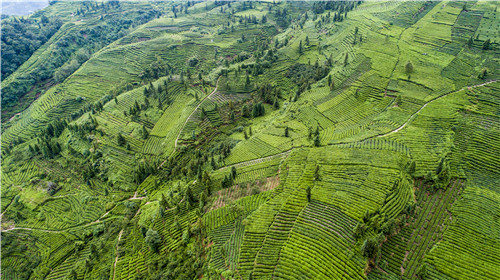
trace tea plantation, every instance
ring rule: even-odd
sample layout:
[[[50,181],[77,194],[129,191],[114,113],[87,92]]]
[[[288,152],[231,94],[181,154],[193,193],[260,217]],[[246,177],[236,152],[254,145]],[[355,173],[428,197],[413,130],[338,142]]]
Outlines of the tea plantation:
[[[500,279],[500,22],[498,1],[206,1],[51,1],[49,6],[28,16],[2,16],[2,39],[1,217],[1,278],[6,279],[459,279]]]

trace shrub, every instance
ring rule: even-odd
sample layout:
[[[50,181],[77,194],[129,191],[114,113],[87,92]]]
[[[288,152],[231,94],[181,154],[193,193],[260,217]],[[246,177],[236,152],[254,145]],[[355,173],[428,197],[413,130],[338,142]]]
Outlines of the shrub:
[[[411,61],[407,61],[405,65],[405,70],[406,74],[410,74],[413,73],[414,69],[414,67]]]
[[[199,60],[195,57],[193,57],[188,60],[188,65],[191,67],[195,67],[197,64]]]

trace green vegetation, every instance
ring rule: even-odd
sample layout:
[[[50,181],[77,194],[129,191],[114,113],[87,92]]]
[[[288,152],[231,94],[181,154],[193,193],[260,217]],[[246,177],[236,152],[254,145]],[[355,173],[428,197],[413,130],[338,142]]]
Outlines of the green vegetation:
[[[54,2],[29,16],[2,18],[2,169],[1,184],[2,276],[6,279],[434,279],[498,279],[500,246],[498,217],[500,201],[500,110],[498,1],[466,2],[292,1]]]

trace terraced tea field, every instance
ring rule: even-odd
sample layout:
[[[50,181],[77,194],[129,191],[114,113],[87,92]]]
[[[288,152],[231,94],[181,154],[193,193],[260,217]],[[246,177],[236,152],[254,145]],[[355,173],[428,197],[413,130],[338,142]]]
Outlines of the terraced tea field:
[[[198,1],[142,2],[113,1],[95,2],[52,1],[49,6],[24,17],[2,16],[2,59],[10,63],[2,82],[1,240],[1,276],[6,279],[351,279],[500,279],[500,135],[500,40],[497,1]]]

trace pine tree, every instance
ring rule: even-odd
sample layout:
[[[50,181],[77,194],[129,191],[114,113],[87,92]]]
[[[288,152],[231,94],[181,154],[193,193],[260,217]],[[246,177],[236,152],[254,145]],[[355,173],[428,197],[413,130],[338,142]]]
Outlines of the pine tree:
[[[311,187],[309,186],[307,186],[306,191],[306,195],[308,202],[311,202]]]
[[[346,67],[348,63],[348,53],[346,53],[345,56],[344,63],[344,67]]]
[[[125,138],[120,134],[118,134],[117,137],[117,144],[120,146],[124,146],[126,142]]]
[[[145,126],[143,124],[142,131],[142,137],[145,141],[149,136],[149,134]]]
[[[470,37],[468,40],[467,44],[468,48],[472,48],[473,44],[473,37]]]
[[[299,49],[298,50],[299,54],[302,54],[303,53],[302,40],[300,40],[299,45]]]
[[[314,179],[315,181],[319,181],[320,177],[319,176],[319,165],[317,165],[315,171],[314,175]]]
[[[320,140],[318,134],[316,137],[315,135],[314,142],[314,146],[319,147],[320,145]]]
[[[482,49],[484,50],[488,50],[490,49],[490,45],[491,43],[490,39],[487,39],[483,44]]]
[[[286,125],[284,135],[285,137],[289,137],[289,127],[287,126]]]

